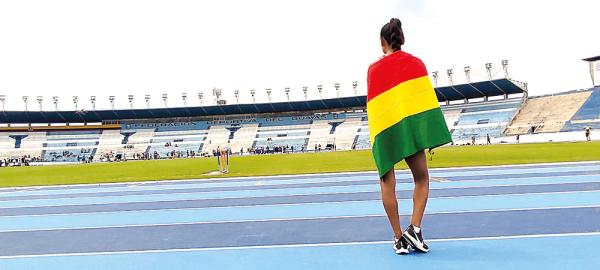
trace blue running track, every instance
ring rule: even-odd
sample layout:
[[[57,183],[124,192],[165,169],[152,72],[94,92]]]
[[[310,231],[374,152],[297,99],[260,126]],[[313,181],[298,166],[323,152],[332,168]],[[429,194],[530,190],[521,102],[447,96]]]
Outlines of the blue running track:
[[[592,269],[600,264],[600,162],[440,169],[431,170],[432,179],[430,197],[422,231],[431,248],[431,253],[400,256],[393,254],[390,229],[380,201],[378,180],[375,172],[248,178],[195,180],[115,184],[0,189],[0,269],[59,269],[64,270],[89,269],[368,269]],[[412,204],[412,185],[409,172],[399,170],[397,190],[403,226],[408,225]]]

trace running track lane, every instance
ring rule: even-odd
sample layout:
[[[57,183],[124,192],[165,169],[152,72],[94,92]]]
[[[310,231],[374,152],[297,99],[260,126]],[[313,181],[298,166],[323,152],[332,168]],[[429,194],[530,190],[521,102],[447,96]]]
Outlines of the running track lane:
[[[0,252],[0,269],[102,269],[196,269],[200,268],[255,269],[285,269],[339,268],[347,269],[415,267],[499,269],[508,267],[558,269],[569,268],[590,268],[597,265],[598,242],[600,207],[595,205],[598,179],[597,163],[571,164],[513,166],[435,170],[435,175],[451,181],[431,184],[439,187],[424,225],[426,237],[431,240],[432,253],[425,255],[395,256],[391,250],[389,226],[381,209],[374,215],[343,217],[335,205],[351,209],[350,214],[373,213],[377,211],[373,200],[352,201],[349,197],[359,194],[372,194],[376,191],[365,191],[370,185],[359,177],[370,177],[371,173],[264,178],[270,182],[270,189],[246,188],[258,183],[256,178],[237,179],[226,185],[223,179],[206,181],[216,186],[195,187],[220,196],[216,198],[205,197],[162,202],[150,199],[138,201],[131,192],[154,196],[180,196],[169,192],[204,183],[199,181],[190,181],[138,184],[132,186],[120,184],[33,189],[18,189],[13,192],[0,189],[0,196],[12,197],[2,203],[15,204],[0,210],[31,209],[68,209],[72,207],[92,207],[114,205],[98,188],[126,188],[118,191],[124,200],[118,205],[174,203],[227,200],[226,192],[240,192],[239,207],[230,206],[193,209],[182,208],[170,211],[127,211],[148,222],[159,217],[168,222],[162,225],[153,225],[143,221],[134,226],[114,227],[115,223],[126,221],[127,213],[121,211],[105,213],[92,212],[79,214],[27,216],[21,214],[0,216],[0,221],[19,221],[26,225],[39,222],[45,226],[68,222],[91,222],[71,217],[95,219],[107,218],[108,227],[95,229],[58,229],[35,231],[24,230],[0,233]],[[278,189],[284,191],[277,198],[330,196],[338,202],[314,201],[249,206],[257,199],[273,198]],[[182,213],[209,210],[208,223],[176,224],[171,223],[182,217]],[[223,208],[237,215],[248,214],[253,220],[232,219],[222,223],[218,218]],[[291,211],[304,217],[287,220],[260,220],[274,208],[277,215],[287,217]],[[252,191],[265,192],[267,196],[248,197]],[[78,202],[63,204],[72,195]],[[305,194],[285,194],[303,189]],[[533,208],[528,210],[511,207],[517,205]],[[318,178],[330,183],[319,186]],[[400,172],[405,181],[409,181],[406,172]],[[31,194],[30,200],[15,200]],[[328,217],[318,217],[317,213],[327,213]],[[398,193],[405,193],[411,186],[407,186]],[[336,179],[346,184],[335,186]],[[96,199],[99,204],[85,205]],[[443,198],[443,192],[455,198]],[[409,217],[402,217],[405,226]],[[249,214],[240,210],[253,209]],[[329,194],[318,189],[330,189]],[[56,190],[54,195],[43,193]],[[336,192],[348,188],[347,193]],[[465,237],[471,240],[456,240]]]

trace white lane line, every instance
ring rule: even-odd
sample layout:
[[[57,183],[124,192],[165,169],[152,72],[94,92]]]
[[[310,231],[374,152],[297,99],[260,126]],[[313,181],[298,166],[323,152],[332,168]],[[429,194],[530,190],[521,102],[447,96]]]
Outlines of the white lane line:
[[[138,189],[115,191],[96,191],[89,189],[82,189],[87,192],[62,193],[54,194],[36,194],[32,195],[22,194],[9,194],[3,198],[18,197],[23,197],[32,196],[26,201],[37,200],[55,199],[76,198],[114,197],[143,195],[162,194],[172,194],[170,193],[157,193],[152,191],[175,191],[193,189],[198,189],[198,191],[171,193],[174,194],[183,194],[213,192],[225,192],[210,190],[208,189],[225,188],[240,188],[235,190],[224,190],[227,191],[234,191],[255,190],[257,189],[247,189],[248,187],[263,186],[278,186],[299,185],[303,185],[327,183],[340,184],[326,187],[347,186],[352,186],[350,185],[342,185],[342,183],[347,183],[367,181],[371,181],[370,185],[379,183],[379,180],[366,178],[360,179],[351,179],[344,178],[336,180],[330,180],[306,182],[294,183],[280,183],[256,184],[263,181],[254,182],[250,181],[246,184],[238,186],[218,186],[196,187],[186,187],[158,188],[155,187],[150,189]],[[149,192],[146,194],[137,194],[111,195],[110,193],[122,193],[125,192]],[[37,198],[35,197],[54,196],[62,196],[66,196],[68,197],[48,198]],[[272,190],[276,188],[270,188],[268,189],[260,189],[263,190]],[[18,200],[3,200],[6,201],[20,201]],[[110,194],[100,194],[98,193],[108,193]],[[305,187],[309,189],[313,187]],[[79,196],[73,196],[74,195],[81,195]]]
[[[158,183],[199,182],[218,180],[222,181],[225,180],[232,181],[239,180],[250,181],[253,179],[262,180],[295,177],[299,178],[304,177],[329,176],[335,177],[340,176],[356,174],[377,174],[377,171],[357,171],[353,172],[325,173],[286,175],[262,176],[236,177],[209,178],[195,179],[165,180],[147,181],[125,182],[100,183],[94,184],[80,184],[64,185],[42,186],[14,187],[0,188],[0,193],[6,190],[11,191],[15,191],[31,189],[41,189],[59,186],[61,188],[82,187],[99,187],[111,185],[150,185]],[[568,162],[546,163],[521,164],[505,165],[483,166],[461,167],[435,168],[430,168],[429,171],[432,172],[447,170],[483,169],[490,170],[506,168],[520,168],[535,167],[553,165],[588,165],[586,164],[600,165],[600,162],[596,161],[581,161],[579,162]],[[402,170],[396,170],[396,173],[411,173],[407,168]]]
[[[93,252],[81,253],[68,253],[50,254],[28,255],[0,256],[0,260],[2,259],[6,260],[10,259],[29,258],[52,257],[96,256],[107,255],[149,254],[165,253],[188,252],[221,251],[234,250],[274,249],[287,248],[299,248],[322,247],[349,246],[376,245],[391,244],[393,241],[367,241],[365,242],[321,243],[309,244],[293,244],[250,246],[224,247],[202,248],[170,249],[148,250],[124,251]],[[590,236],[599,236],[600,232],[584,232],[582,233],[541,234],[499,236],[462,238],[447,238],[426,240],[430,242],[469,241],[503,240],[518,239],[531,239],[540,238],[563,237]]]
[[[34,190],[14,190],[11,192],[3,192],[0,188],[0,195],[7,197],[35,196],[58,195],[76,195],[91,194],[86,197],[96,197],[94,193],[114,193],[132,191],[151,191],[174,190],[181,190],[190,189],[191,187],[182,186],[176,183],[168,185],[165,181],[161,181],[166,185],[146,185],[141,181],[137,186],[135,182],[126,186],[116,186],[108,189],[123,189],[114,191],[108,190],[93,190],[96,189],[106,189],[99,186],[101,184],[86,185],[90,187],[86,189],[57,189],[58,193],[52,192],[48,194],[26,194],[33,192],[43,191],[43,188],[34,188]],[[189,185],[208,185],[205,187],[192,187],[202,189],[208,188],[220,187],[222,183],[226,183],[225,186],[230,187],[238,187],[251,186],[255,185],[255,181],[250,181],[238,182],[234,181],[220,182],[196,182],[191,181]],[[270,186],[281,186],[297,184],[320,183],[312,179],[286,179],[290,183],[279,183],[275,180],[267,180]],[[348,179],[332,179],[332,177],[325,177],[322,182],[330,183],[363,181],[374,180],[370,178]],[[463,175],[466,176],[478,176],[482,177],[497,176],[497,178],[482,179],[485,180],[512,179],[515,177],[507,178],[501,174],[496,173],[494,174],[485,174]],[[583,168],[577,167],[561,167],[570,169],[566,170],[553,171],[553,173],[570,172],[576,173],[588,171]],[[410,180],[410,175],[406,178],[398,178],[404,180]],[[235,183],[241,183],[241,185],[235,185]],[[356,177],[361,177],[363,176],[352,175]],[[515,174],[514,171],[508,174]],[[188,180],[179,180],[183,182]],[[29,198],[33,200],[38,198]],[[462,177],[460,176],[451,176],[454,177]],[[178,182],[176,180],[171,182]]]
[[[103,191],[81,190],[86,192],[43,195],[9,194],[4,198],[32,196],[31,198],[23,199],[16,199],[2,200],[0,202],[11,201],[57,200],[75,198],[111,198],[129,196],[137,196],[159,194],[159,195],[172,194],[214,193],[215,192],[224,192],[247,191],[258,190],[260,189],[248,189],[248,187],[261,186],[254,183],[248,183],[247,185],[237,186],[193,187],[195,188],[183,187],[159,189],[154,188],[148,189],[113,191]],[[285,186],[294,185],[305,185],[326,183],[334,185],[324,186],[315,186],[318,187],[336,187],[359,186],[371,185],[378,182],[378,180],[366,179],[344,179],[334,180],[316,181],[301,183],[270,183],[263,186],[270,186],[271,188],[261,188],[260,190],[281,190],[299,188],[313,188],[311,187],[296,187],[288,188]],[[504,181],[509,181],[530,179],[545,178],[567,178],[580,176],[581,177],[600,176],[600,174],[586,174],[574,176],[573,175],[551,176],[512,177],[508,178],[503,177],[469,180],[448,180],[444,178],[435,177],[431,177],[431,182],[444,183],[462,183]],[[125,192],[148,192],[141,194],[130,194],[112,195],[111,193],[117,194]],[[187,190],[190,189],[199,189],[196,191],[170,193],[165,191],[174,191]],[[217,188],[238,188],[240,189],[218,191],[210,190]],[[368,181],[373,183],[348,185],[346,183],[363,182]],[[46,196],[61,196],[62,194],[65,197],[49,198],[43,198]],[[398,184],[410,184],[413,182],[398,182]],[[284,188],[273,188],[271,187],[286,187]],[[575,172],[587,172],[585,171],[572,171]],[[485,176],[492,176],[490,175],[482,175]]]
[[[202,185],[207,184],[207,186],[188,187],[179,185],[165,185],[165,187],[155,186],[140,186],[130,185],[131,189],[127,189],[112,191],[108,190],[106,191],[90,189],[82,189],[78,192],[43,194],[28,194],[20,192],[15,193],[11,192],[4,193],[4,198],[19,197],[24,197],[31,196],[26,201],[35,200],[62,199],[74,197],[81,198],[109,197],[128,196],[158,194],[170,194],[161,192],[168,191],[176,191],[192,189],[198,189],[198,191],[176,193],[183,194],[209,192],[224,192],[222,191],[212,191],[208,189],[223,188],[240,188],[230,191],[257,190],[255,189],[244,189],[249,187],[260,186],[283,187],[291,185],[306,185],[322,183],[331,183],[339,185],[331,185],[331,187],[344,186],[353,186],[351,185],[343,185],[343,183],[348,183],[370,181],[374,183],[379,181],[375,179],[369,178],[347,179],[349,178],[333,179],[326,178],[321,181],[312,180],[308,181],[281,183],[283,181],[272,181],[266,180],[268,183],[261,185],[256,184],[263,181],[251,182],[253,181],[239,182],[243,185],[219,185],[219,183],[203,183],[189,184],[192,185]],[[431,182],[459,182],[482,181],[492,181],[507,180],[545,178],[576,177],[572,175],[516,177],[512,177],[506,178],[496,174],[488,175],[476,175],[482,177],[496,176],[496,178],[491,178],[472,180],[448,180],[444,178],[436,177],[431,177]],[[147,192],[147,194],[135,194],[111,195],[111,193],[116,194],[125,192]],[[575,170],[567,172],[577,173],[588,172],[585,170]],[[600,176],[600,174],[585,174],[577,176],[592,176],[596,175]],[[61,196],[65,197],[49,198],[42,198],[48,196]],[[412,178],[398,178],[398,180],[410,180]],[[401,181],[400,184],[413,183],[410,181],[406,182]],[[450,178],[459,178],[462,176],[453,176]],[[4,201],[20,201],[8,199]],[[262,190],[270,190],[276,188],[270,188]],[[363,184],[368,185],[373,183]],[[209,185],[214,184],[214,186]]]
[[[345,185],[342,183],[365,181],[367,180],[352,180],[350,181],[342,181],[320,182],[323,183],[339,183],[339,185],[308,187],[298,187],[251,189],[227,190],[221,191],[203,190],[186,192],[166,193],[132,194],[110,195],[96,195],[90,192],[90,196],[81,196],[57,198],[38,198],[11,200],[6,200],[0,201],[0,205],[4,202],[29,202],[39,200],[44,200],[48,201],[53,200],[58,201],[68,199],[97,198],[109,198],[132,197],[140,196],[163,195],[163,196],[170,195],[178,196],[177,195],[201,194],[230,192],[255,192],[285,190],[310,189],[312,188],[339,187],[350,187],[371,186],[376,182],[353,185]],[[563,175],[559,176],[538,176],[524,177],[502,178],[496,178],[469,180],[456,180],[440,182],[433,182],[437,183],[447,184],[458,183],[496,182],[505,181],[523,181],[523,183],[514,184],[496,185],[492,184],[488,186],[464,187],[433,187],[429,190],[436,189],[461,188],[495,187],[508,186],[516,186],[529,185],[525,182],[528,179],[553,178],[551,179],[570,178],[575,177],[571,175]],[[569,184],[597,182],[595,181],[583,181],[579,182],[553,182]],[[600,174],[592,174],[588,175],[578,175],[583,178],[600,176]],[[397,185],[412,184],[412,182],[398,182]],[[288,184],[281,184],[279,185],[272,185],[275,186],[285,186]],[[407,190],[413,190],[411,189],[398,189],[398,191]],[[14,207],[2,207],[0,209],[7,208],[16,208]],[[72,193],[82,195],[87,193]],[[338,194],[334,192],[325,194]],[[172,189],[174,190],[186,190],[185,189]],[[271,197],[269,196],[256,196],[259,197]],[[139,201],[142,202],[154,202],[152,201]],[[227,197],[230,198],[239,198],[237,197]],[[173,202],[178,200],[169,200]],[[166,190],[172,190],[170,189],[163,189]],[[6,196],[7,198],[12,196]]]
[[[53,204],[30,206],[2,206],[0,209],[21,209],[47,207],[87,206],[104,205],[117,205],[135,203],[155,203],[168,202],[208,200],[249,199],[279,197],[298,197],[318,195],[335,195],[354,194],[378,192],[380,190],[371,190],[367,191],[328,192],[310,193],[284,194],[274,195],[252,196],[240,196],[205,198],[191,199],[187,198],[181,199],[149,200],[122,202],[106,202],[83,204]],[[568,184],[591,183],[599,183],[598,180],[590,180],[592,181],[574,182],[557,182],[541,184],[532,184],[524,182],[523,183],[499,185],[462,187],[440,187],[430,188],[430,190],[459,189],[489,188],[492,187],[515,187],[531,185],[539,186],[548,185]],[[563,193],[584,192],[596,192],[600,190],[583,190],[581,191],[569,191],[522,193],[512,194],[498,194],[476,195],[454,196],[438,197],[432,198],[457,198],[466,197],[489,196],[501,196],[516,195],[539,194]],[[265,189],[251,190],[258,192],[268,190],[289,190],[293,191],[297,189],[312,189],[310,188],[292,188],[288,189]],[[120,195],[118,196],[99,197],[102,198],[108,198],[130,196],[150,196],[148,195]],[[176,193],[177,195],[182,194],[186,195],[193,194],[214,193],[212,192],[193,192],[189,193]],[[12,200],[3,202],[28,202],[36,200]],[[467,180],[470,182],[484,182],[489,180]],[[409,191],[412,189],[399,189],[395,191]],[[353,185],[354,186],[370,186],[371,184]],[[59,199],[46,199],[49,200],[61,200]],[[571,176],[559,176],[562,177],[573,177]],[[175,208],[178,209],[186,209],[184,208]]]
[[[306,205],[329,204],[339,204],[365,202],[380,202],[380,199],[372,199],[370,200],[356,200],[334,201],[310,202],[287,203],[275,204],[259,204],[243,205],[221,206],[188,207],[180,208],[143,209],[137,210],[126,210],[104,211],[91,212],[73,213],[62,213],[40,214],[13,215],[9,216],[0,216],[0,220],[5,219],[9,219],[15,217],[29,217],[52,216],[83,216],[99,214],[136,212],[143,213],[147,212],[174,211],[183,211],[209,209],[229,209],[242,208],[265,207],[274,207],[289,206]],[[559,191],[549,192],[527,193],[494,194],[473,195],[455,196],[442,196],[429,198],[429,200],[443,199],[466,198],[504,197],[516,196],[535,195],[568,194],[575,193],[587,193],[600,192],[600,190],[584,190],[580,191]],[[400,200],[411,201],[410,197],[405,199],[397,199]],[[360,193],[373,193],[371,192],[357,192]],[[348,193],[352,195],[357,193]]]
[[[244,220],[225,220],[209,221],[169,223],[143,224],[117,225],[78,227],[29,229],[19,230],[6,230],[0,231],[0,233],[29,232],[49,231],[70,230],[106,229],[121,228],[152,227],[159,227],[179,225],[191,225],[214,224],[247,223],[245,222],[268,222],[291,221],[313,220],[332,219],[360,218],[371,217],[379,217],[383,218],[387,216],[380,214],[374,214],[370,215],[356,215],[334,216],[305,217],[293,218],[252,219]],[[567,206],[545,207],[517,208],[498,209],[476,210],[450,211],[426,212],[426,215],[445,214],[481,213],[498,212],[524,211],[543,210],[569,209],[582,208],[600,208],[600,205],[583,205],[579,206]],[[407,214],[401,214],[401,216],[410,216]]]

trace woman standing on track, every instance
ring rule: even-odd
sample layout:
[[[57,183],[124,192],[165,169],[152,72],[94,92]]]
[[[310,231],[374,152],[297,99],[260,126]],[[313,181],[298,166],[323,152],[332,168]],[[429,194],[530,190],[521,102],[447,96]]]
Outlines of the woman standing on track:
[[[401,50],[405,40],[400,20],[394,18],[382,27],[380,34],[381,47],[385,55],[369,67],[368,80],[367,110],[373,154],[379,173],[383,204],[395,236],[394,250],[399,254],[409,254],[409,244],[413,249],[422,252],[428,252],[429,248],[424,242],[420,228],[429,194],[429,178],[425,151],[451,142],[451,137],[425,66],[421,60]],[[396,183],[394,165],[404,159],[413,174],[415,186],[413,196],[413,210],[411,223],[403,233],[400,223],[395,187]]]

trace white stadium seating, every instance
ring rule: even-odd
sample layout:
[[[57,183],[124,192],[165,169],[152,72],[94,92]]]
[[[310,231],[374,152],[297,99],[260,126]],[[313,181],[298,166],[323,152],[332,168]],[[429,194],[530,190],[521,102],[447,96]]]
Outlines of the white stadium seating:
[[[336,113],[331,112],[282,114],[275,116],[230,116],[217,119],[205,118],[189,121],[166,120],[122,123],[120,129],[91,129],[36,131],[0,131],[0,159],[24,156],[39,157],[46,162],[75,162],[92,157],[97,161],[110,154],[130,159],[145,154],[166,158],[173,155],[208,154],[219,148],[229,148],[234,153],[247,152],[252,149],[286,148],[289,152],[293,146],[294,151],[313,151],[319,144],[323,150],[335,146],[336,150],[370,149],[369,132],[366,112],[361,110]],[[483,142],[488,135],[496,141],[514,142],[517,134],[521,135],[521,142],[546,141],[566,141],[581,137],[581,130],[588,126],[600,129],[600,89],[528,99],[516,98],[446,105],[441,107],[455,144],[471,143],[474,137],[477,143]],[[535,134],[531,135],[531,127],[535,127]]]

